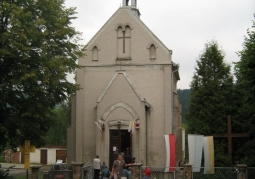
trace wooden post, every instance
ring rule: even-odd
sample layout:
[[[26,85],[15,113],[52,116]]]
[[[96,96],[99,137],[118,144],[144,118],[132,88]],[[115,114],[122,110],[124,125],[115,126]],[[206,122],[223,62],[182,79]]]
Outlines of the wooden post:
[[[249,137],[249,134],[247,133],[232,133],[231,118],[231,117],[229,114],[227,117],[228,131],[227,133],[221,134],[211,134],[213,137],[218,138],[228,138],[228,155],[230,164],[232,164],[232,138],[242,138],[247,137],[245,138]]]

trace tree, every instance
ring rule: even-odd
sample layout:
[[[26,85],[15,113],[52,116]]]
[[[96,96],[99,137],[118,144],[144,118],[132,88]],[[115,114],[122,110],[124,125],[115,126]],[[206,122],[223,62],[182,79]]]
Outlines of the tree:
[[[185,123],[186,123],[186,118],[187,108],[189,103],[190,95],[190,89],[178,89],[177,91],[179,98],[180,102],[181,100],[182,106],[182,122]]]
[[[67,143],[67,134],[66,130],[69,125],[70,127],[71,121],[71,109],[70,102],[66,103],[63,103],[55,109],[53,110],[52,121],[53,121],[45,137],[46,145],[57,146],[65,146]]]
[[[224,53],[219,47],[216,41],[214,40],[205,44],[205,48],[197,61],[197,66],[194,74],[193,79],[190,85],[191,89],[191,93],[189,105],[188,110],[186,117],[188,124],[189,129],[188,130],[189,133],[197,134],[208,135],[215,133],[226,133],[227,126],[226,117],[227,115],[232,113],[233,110],[230,104],[233,99],[232,95],[233,93],[233,78],[230,72],[230,65],[227,65],[224,61]],[[221,166],[226,164],[227,159],[225,153],[227,150],[227,141],[224,139],[215,141],[216,143],[215,157],[216,166]]]
[[[236,87],[237,92],[238,94],[237,98],[239,103],[239,107],[237,111],[238,113],[239,122],[241,125],[243,130],[248,132],[251,138],[244,144],[242,148],[239,149],[239,159],[244,162],[248,165],[253,166],[255,165],[255,126],[255,85],[255,29],[255,21],[253,21],[253,25],[252,29],[248,29],[247,32],[248,36],[244,38],[243,48],[238,54],[241,60],[235,64]]]
[[[0,136],[1,134],[0,147],[3,148],[8,143],[14,147],[22,143],[26,140],[30,139],[32,144],[38,146],[44,144],[43,137],[49,128],[52,122],[50,115],[56,104],[60,104],[79,89],[78,85],[70,83],[66,79],[67,73],[74,73],[79,66],[76,63],[77,59],[83,55],[83,46],[79,45],[80,33],[75,30],[71,25],[71,20],[74,19],[75,8],[66,8],[63,6],[64,0],[2,0],[0,7],[0,71],[1,75],[0,80],[0,111],[1,115],[0,126]]]

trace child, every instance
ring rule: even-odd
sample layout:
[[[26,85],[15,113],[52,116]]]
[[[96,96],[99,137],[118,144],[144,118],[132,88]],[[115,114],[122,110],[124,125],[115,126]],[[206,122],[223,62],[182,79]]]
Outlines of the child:
[[[151,173],[151,171],[149,167],[146,167],[146,169],[144,169],[142,173],[143,175],[143,179],[150,179]]]
[[[107,167],[106,165],[102,172],[102,179],[108,179],[109,178],[111,174],[108,168]]]

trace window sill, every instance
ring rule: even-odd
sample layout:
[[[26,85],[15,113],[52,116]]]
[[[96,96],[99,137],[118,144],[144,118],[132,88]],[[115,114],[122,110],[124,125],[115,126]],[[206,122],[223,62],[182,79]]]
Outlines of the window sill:
[[[117,58],[116,61],[131,61],[131,58]]]

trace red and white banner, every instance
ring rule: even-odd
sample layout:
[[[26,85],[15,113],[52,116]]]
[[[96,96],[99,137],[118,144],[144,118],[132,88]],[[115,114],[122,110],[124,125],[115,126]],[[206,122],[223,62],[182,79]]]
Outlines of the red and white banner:
[[[175,142],[175,138],[174,134],[169,134],[167,135],[163,135],[165,136],[166,150],[167,156],[166,161],[166,165],[165,172],[174,172],[175,170],[175,157],[176,157],[175,153],[176,149]]]

